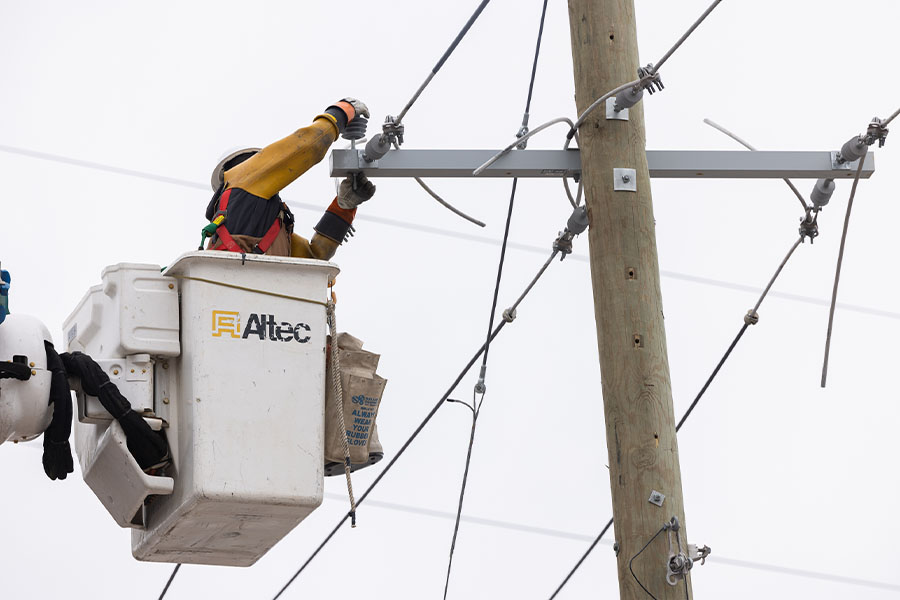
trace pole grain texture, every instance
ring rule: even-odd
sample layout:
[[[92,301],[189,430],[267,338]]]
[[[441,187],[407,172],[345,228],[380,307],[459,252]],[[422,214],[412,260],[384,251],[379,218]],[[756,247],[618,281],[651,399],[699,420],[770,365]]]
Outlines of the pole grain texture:
[[[620,595],[622,599],[634,600],[648,598],[629,571],[629,562],[673,515],[680,519],[682,540],[687,541],[661,293],[654,220],[646,155],[643,101],[630,109],[630,121],[606,120],[604,105],[597,108],[579,128],[586,203],[590,225],[588,232],[611,485]],[[568,0],[576,98],[579,114],[605,92],[636,78],[639,65],[634,0]],[[634,560],[633,570],[644,586],[658,599],[684,599],[686,581],[672,587],[665,582],[668,553],[667,535],[663,532]],[[637,191],[614,191],[613,168],[635,168]],[[653,490],[666,495],[662,507],[648,502]]]

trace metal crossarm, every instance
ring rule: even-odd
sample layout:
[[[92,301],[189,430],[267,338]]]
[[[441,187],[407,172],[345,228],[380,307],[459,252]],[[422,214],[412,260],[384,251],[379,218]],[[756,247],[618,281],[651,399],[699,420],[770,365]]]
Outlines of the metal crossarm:
[[[830,151],[647,151],[650,177],[662,178],[817,179],[821,178],[852,179],[856,170],[856,163],[836,164]],[[369,177],[415,177],[424,178],[447,177],[472,177],[472,172],[498,152],[494,150],[415,150],[405,149],[393,150],[377,161],[368,162],[363,158],[361,149],[333,150],[330,159],[331,176],[342,177],[358,171]],[[580,151],[574,150],[518,150],[510,152],[488,167],[479,177],[554,177],[579,175],[581,170]],[[865,160],[860,178],[870,178],[875,169],[873,153],[869,153]]]

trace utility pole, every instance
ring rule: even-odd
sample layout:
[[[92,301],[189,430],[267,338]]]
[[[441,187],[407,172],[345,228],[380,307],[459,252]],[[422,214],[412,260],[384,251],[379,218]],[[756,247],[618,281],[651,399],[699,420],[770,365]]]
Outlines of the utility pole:
[[[630,109],[629,120],[607,120],[605,106],[598,107],[579,129],[585,199],[590,225],[588,232],[609,461],[620,592],[621,599],[635,600],[648,598],[629,571],[629,562],[673,515],[682,523],[681,538],[686,542],[680,473],[664,323],[642,106],[640,102]],[[580,115],[593,101],[610,90],[637,78],[639,64],[633,0],[568,0],[577,108]],[[674,587],[666,583],[669,532],[662,532],[633,562],[633,571],[655,598],[676,600],[685,597],[684,580]],[[660,506],[650,501],[653,491],[665,495]],[[614,175],[614,169],[634,169],[634,173]],[[630,182],[636,191],[613,189]]]

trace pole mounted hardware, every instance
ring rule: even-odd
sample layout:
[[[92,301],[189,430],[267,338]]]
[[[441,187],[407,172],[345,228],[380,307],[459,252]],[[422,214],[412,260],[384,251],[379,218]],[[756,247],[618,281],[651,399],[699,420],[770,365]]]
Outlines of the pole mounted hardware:
[[[667,564],[666,582],[673,587],[692,569],[695,561],[700,560],[701,565],[705,564],[705,558],[712,552],[708,546],[699,547],[693,544],[682,545],[680,531],[680,524],[677,517],[673,516],[670,522],[664,526],[667,532],[669,548],[669,554]]]
[[[579,206],[574,209],[567,222],[565,229],[561,231],[553,244],[553,250],[561,254],[560,260],[562,261],[566,256],[572,252],[572,242],[574,237],[585,231],[589,225],[586,210],[584,206]]]

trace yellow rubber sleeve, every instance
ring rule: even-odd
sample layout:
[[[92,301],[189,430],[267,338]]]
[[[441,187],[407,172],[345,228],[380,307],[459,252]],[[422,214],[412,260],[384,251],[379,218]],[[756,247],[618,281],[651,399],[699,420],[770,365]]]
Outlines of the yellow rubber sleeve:
[[[264,148],[254,156],[224,173],[225,187],[236,187],[263,198],[270,198],[280,191],[324,158],[331,145],[338,137],[338,129],[333,121],[318,117],[311,125],[297,130],[292,134]]]

